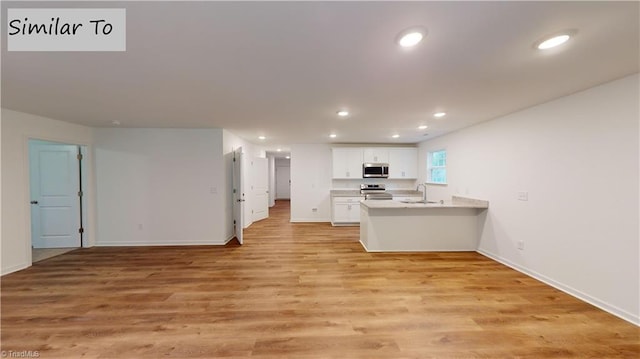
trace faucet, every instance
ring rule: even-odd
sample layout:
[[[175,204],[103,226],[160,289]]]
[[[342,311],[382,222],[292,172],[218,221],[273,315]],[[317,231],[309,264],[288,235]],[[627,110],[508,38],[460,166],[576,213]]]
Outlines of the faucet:
[[[419,189],[422,185],[423,189],[423,197],[422,201],[425,203],[427,203],[427,190],[426,183],[421,183],[417,185],[416,190],[417,191],[419,191]]]

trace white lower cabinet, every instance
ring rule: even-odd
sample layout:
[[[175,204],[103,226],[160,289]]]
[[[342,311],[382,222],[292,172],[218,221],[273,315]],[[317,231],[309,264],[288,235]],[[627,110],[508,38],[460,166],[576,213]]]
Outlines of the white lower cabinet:
[[[356,225],[360,223],[360,203],[361,197],[332,197],[332,225]]]

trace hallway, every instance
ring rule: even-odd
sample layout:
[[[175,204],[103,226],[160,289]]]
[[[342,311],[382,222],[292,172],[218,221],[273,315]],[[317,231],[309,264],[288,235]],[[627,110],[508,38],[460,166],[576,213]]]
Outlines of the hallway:
[[[249,228],[245,229],[244,236],[245,245],[258,241],[262,246],[268,240],[278,244],[295,243],[307,243],[319,241],[326,242],[326,241],[347,242],[353,242],[358,245],[353,246],[360,251],[359,236],[359,226],[341,227],[334,227],[329,223],[290,223],[290,201],[286,200],[276,200],[275,206],[269,209],[269,218],[265,220],[254,222]]]

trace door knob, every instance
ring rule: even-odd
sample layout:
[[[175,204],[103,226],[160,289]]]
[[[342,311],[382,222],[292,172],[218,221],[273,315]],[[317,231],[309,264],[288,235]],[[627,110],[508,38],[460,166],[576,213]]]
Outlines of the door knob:
[[[38,204],[38,201],[34,201],[36,200],[29,202],[32,204]]]

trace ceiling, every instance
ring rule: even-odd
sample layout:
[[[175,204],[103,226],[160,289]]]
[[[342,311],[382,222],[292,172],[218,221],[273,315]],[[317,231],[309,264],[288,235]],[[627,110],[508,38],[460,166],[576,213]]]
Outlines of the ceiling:
[[[415,143],[557,98],[639,71],[639,2],[125,2],[19,3],[2,1],[4,25],[7,7],[111,7],[127,9],[127,52],[6,52],[6,37],[2,37],[2,107],[91,126],[110,127],[115,119],[122,127],[225,128],[251,142],[273,149],[295,143]],[[532,45],[544,36],[566,29],[577,29],[577,35],[565,45],[542,53]],[[427,36],[415,49],[402,49],[394,41],[399,32],[417,24],[429,30]],[[352,114],[346,119],[337,118],[336,111],[346,107]],[[446,111],[448,115],[440,120],[432,117],[435,111]],[[429,125],[428,130],[418,130],[418,125]],[[334,140],[327,136],[332,132],[338,135]]]

